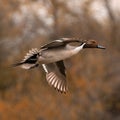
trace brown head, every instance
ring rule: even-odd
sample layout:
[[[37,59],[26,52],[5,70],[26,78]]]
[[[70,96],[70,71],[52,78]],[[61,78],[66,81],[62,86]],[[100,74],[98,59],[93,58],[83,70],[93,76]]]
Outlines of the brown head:
[[[95,48],[104,49],[106,48],[102,46],[97,43],[97,41],[93,40],[88,40],[83,42],[86,44],[82,47],[85,48]]]

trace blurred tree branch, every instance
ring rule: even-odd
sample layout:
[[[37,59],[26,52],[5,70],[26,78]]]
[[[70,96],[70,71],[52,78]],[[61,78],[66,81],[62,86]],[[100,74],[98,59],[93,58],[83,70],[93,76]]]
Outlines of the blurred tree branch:
[[[110,5],[110,1],[108,0],[104,0],[106,8],[107,8],[108,13],[110,20],[109,18],[110,22],[111,30],[110,36],[110,40],[112,44],[115,45],[112,43],[116,43],[117,41],[117,32],[118,30],[116,20],[113,12]]]

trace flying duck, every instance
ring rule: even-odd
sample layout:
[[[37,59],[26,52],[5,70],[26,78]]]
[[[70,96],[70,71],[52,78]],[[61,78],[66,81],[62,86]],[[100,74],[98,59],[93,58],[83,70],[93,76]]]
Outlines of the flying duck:
[[[19,66],[24,69],[30,69],[40,66],[38,65],[42,65],[43,68],[46,74],[46,79],[50,86],[52,86],[59,91],[62,92],[66,93],[67,89],[68,89],[67,87],[66,76],[64,63],[63,61],[68,58],[69,58],[74,55],[78,53],[83,49],[88,48],[94,48],[105,49],[105,47],[98,45],[98,43],[94,40],[82,40],[74,38],[61,38],[57,40],[55,40],[53,41],[40,47],[40,49],[35,48],[29,51],[21,62],[14,64],[14,68],[15,66]]]

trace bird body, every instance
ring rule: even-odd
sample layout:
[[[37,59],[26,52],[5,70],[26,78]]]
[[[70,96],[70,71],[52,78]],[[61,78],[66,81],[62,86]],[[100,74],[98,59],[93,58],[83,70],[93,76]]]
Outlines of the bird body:
[[[70,57],[71,57],[76,54],[81,50],[83,49],[83,46],[85,43],[83,45],[75,47],[74,46],[66,45],[66,47],[63,46],[61,47],[49,49],[41,50],[40,54],[42,54],[38,57],[38,61],[43,64],[46,63],[44,64],[48,63],[52,63],[57,61],[64,60]]]
[[[35,48],[29,51],[21,62],[14,64],[14,66],[20,66],[20,67],[25,69],[29,69],[37,67],[41,64],[46,74],[46,79],[48,83],[59,91],[64,92],[64,94],[67,90],[67,87],[66,76],[64,63],[63,61],[68,58],[76,54],[80,51],[85,48],[93,48],[106,49],[102,46],[98,45],[96,41],[94,40],[87,40],[89,41],[84,40],[69,38],[61,38],[61,39],[53,41],[43,46],[39,49]],[[70,43],[77,43],[77,45],[73,45]]]

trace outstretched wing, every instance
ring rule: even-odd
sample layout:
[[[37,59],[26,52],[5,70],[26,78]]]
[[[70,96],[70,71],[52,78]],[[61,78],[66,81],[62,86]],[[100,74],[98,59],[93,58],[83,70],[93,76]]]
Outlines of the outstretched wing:
[[[65,72],[65,67],[63,61],[59,61],[59,62],[47,64],[42,64],[43,68],[44,69],[46,73],[46,77],[47,81],[49,84],[50,85],[54,87],[56,89],[61,92],[64,92],[64,94],[67,90],[67,84]]]
[[[55,48],[59,47],[64,46],[68,43],[75,42],[83,42],[79,40],[81,39],[69,38],[60,38],[59,40],[55,40],[47,44],[46,44],[39,49],[43,49],[47,48],[45,49]]]
[[[38,66],[39,64],[37,62],[38,58],[38,54],[39,52],[37,48],[35,48],[29,51],[21,62],[13,64],[13,67],[20,66],[22,68],[26,69],[30,69]]]
[[[56,40],[51,42],[47,44],[45,44],[45,45],[41,47],[41,49],[48,48],[55,48],[61,46],[65,45],[64,44],[63,40]]]

